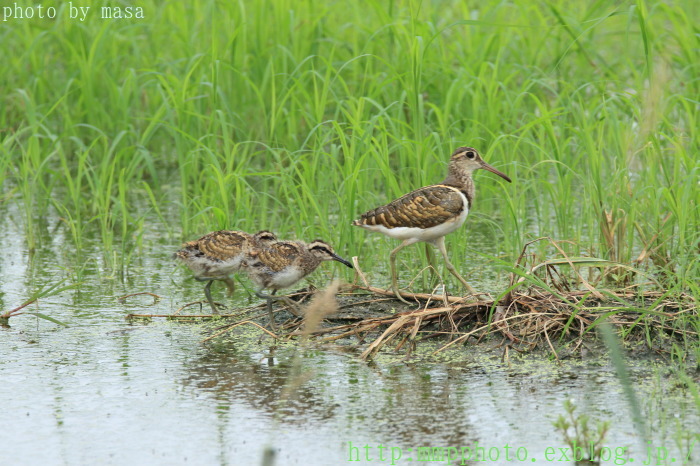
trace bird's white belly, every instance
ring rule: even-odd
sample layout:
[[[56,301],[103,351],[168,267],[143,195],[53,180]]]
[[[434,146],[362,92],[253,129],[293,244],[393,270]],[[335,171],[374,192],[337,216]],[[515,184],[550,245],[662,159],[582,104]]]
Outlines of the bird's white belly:
[[[197,278],[202,279],[219,279],[228,277],[230,275],[239,271],[241,266],[242,256],[238,256],[226,261],[217,261],[204,257],[190,256],[184,261],[187,265],[194,273]]]
[[[299,267],[289,266],[275,273],[266,267],[264,269],[252,271],[249,276],[254,283],[260,287],[274,289],[281,289],[289,287],[293,285],[304,277],[306,275]]]
[[[466,208],[467,203],[465,197],[465,209],[456,217],[444,223],[431,227],[425,229],[416,227],[402,227],[388,228],[383,225],[360,225],[363,229],[379,232],[390,237],[402,240],[414,239],[417,242],[422,241],[431,242],[456,230],[462,226],[468,214],[468,208]]]
[[[300,269],[293,267],[287,267],[275,275],[273,282],[273,286],[276,288],[286,288],[291,286],[297,282],[302,278],[304,274]]]

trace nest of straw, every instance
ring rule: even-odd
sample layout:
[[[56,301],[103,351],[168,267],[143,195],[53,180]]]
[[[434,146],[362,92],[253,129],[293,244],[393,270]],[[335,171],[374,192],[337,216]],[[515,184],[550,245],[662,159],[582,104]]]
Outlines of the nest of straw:
[[[638,271],[624,265],[592,258],[569,258],[555,241],[549,240],[560,252],[560,257],[525,267],[527,244],[513,269],[507,292],[495,299],[475,300],[474,296],[457,297],[442,294],[402,293],[414,305],[407,305],[395,299],[393,292],[370,286],[355,257],[356,274],[355,284],[342,286],[337,281],[321,292],[307,290],[289,295],[305,306],[304,317],[287,320],[275,334],[261,325],[264,314],[260,305],[222,316],[236,321],[218,327],[204,342],[217,338],[242,325],[253,325],[275,339],[301,338],[304,342],[313,341],[342,344],[350,342],[361,347],[363,359],[369,358],[394,341],[396,351],[406,348],[409,353],[421,340],[436,339],[443,344],[432,354],[471,340],[478,341],[487,336],[500,336],[509,348],[524,352],[539,347],[548,348],[557,359],[562,341],[566,342],[568,354],[575,352],[588,336],[602,323],[611,324],[625,339],[639,334],[648,339],[650,335],[680,338],[698,338],[697,327],[687,323],[697,320],[697,302],[693,296],[683,293],[669,294],[664,292],[645,290],[649,283],[640,283],[613,290],[587,279],[579,272],[580,266],[601,268],[600,276],[606,277],[605,267],[623,268],[634,274]],[[179,309],[171,318],[208,317],[179,315]],[[571,269],[569,274],[562,273],[563,266]],[[133,315],[129,317],[153,317],[157,315]]]
[[[518,351],[525,351],[540,347],[549,348],[555,357],[559,358],[557,347],[565,340],[569,353],[575,352],[599,324],[606,322],[620,330],[624,337],[648,334],[650,329],[668,336],[697,338],[697,333],[685,325],[688,316],[698,316],[695,300],[688,295],[669,297],[660,292],[642,291],[633,287],[616,291],[584,291],[552,292],[535,287],[511,292],[498,301],[470,301],[468,297],[456,297],[428,294],[405,293],[404,297],[414,302],[415,306],[407,306],[395,299],[390,291],[363,285],[348,285],[340,287],[335,283],[321,292],[305,291],[294,295],[301,303],[312,297],[305,309],[304,318],[292,318],[283,324],[275,335],[253,320],[264,315],[249,316],[221,327],[204,341],[219,337],[240,325],[253,324],[276,339],[300,338],[325,343],[345,344],[349,342],[362,347],[361,359],[370,358],[388,344],[395,342],[394,352],[404,348],[409,352],[421,341],[432,339],[444,343],[433,355],[455,345],[476,342],[487,336],[501,336],[508,347]]]
[[[675,323],[690,313],[696,313],[695,303],[689,295],[666,299],[662,293],[648,292],[641,294],[630,291],[609,292],[607,299],[601,300],[587,291],[570,292],[563,296],[542,290],[530,289],[524,292],[511,293],[508,300],[467,302],[462,298],[446,298],[440,295],[410,294],[406,296],[415,299],[419,309],[403,311],[381,317],[375,316],[339,325],[319,326],[311,330],[306,329],[304,334],[323,342],[337,342],[344,339],[354,339],[360,343],[369,342],[360,356],[364,359],[371,357],[392,341],[396,342],[395,352],[408,345],[409,351],[418,342],[429,339],[439,339],[445,343],[434,354],[471,339],[477,342],[488,335],[501,335],[511,348],[529,350],[545,345],[558,358],[556,345],[563,338],[574,346],[568,351],[574,352],[599,323],[606,322],[620,329],[625,335],[642,334],[650,328],[668,335],[697,337],[697,333]],[[368,298],[367,294],[356,294],[362,291],[371,293],[378,300],[389,292],[357,285],[341,297],[341,302],[351,296]],[[304,322],[289,322],[285,329],[285,336],[289,338],[299,334]],[[655,304],[654,310],[635,308],[631,303],[641,300]],[[344,319],[342,314],[326,316],[326,321],[332,324]]]

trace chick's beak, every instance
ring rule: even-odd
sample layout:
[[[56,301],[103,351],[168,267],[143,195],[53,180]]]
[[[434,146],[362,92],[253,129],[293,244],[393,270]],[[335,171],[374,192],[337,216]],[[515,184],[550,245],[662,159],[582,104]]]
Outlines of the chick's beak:
[[[345,265],[350,268],[354,268],[352,264],[348,261],[335,254],[332,254],[332,256],[333,260],[337,261]]]

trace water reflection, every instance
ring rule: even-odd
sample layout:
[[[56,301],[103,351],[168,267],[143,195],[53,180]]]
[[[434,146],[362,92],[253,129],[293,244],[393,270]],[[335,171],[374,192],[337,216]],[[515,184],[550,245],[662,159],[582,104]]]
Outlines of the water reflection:
[[[346,462],[353,453],[378,457],[379,445],[403,449],[404,461],[419,447],[524,446],[532,456],[541,455],[546,447],[564,447],[562,438],[551,425],[569,398],[593,419],[613,422],[606,445],[629,448],[638,463],[647,454],[629,419],[627,403],[606,357],[564,361],[560,366],[540,355],[512,357],[510,368],[488,344],[463,346],[437,360],[407,364],[387,347],[374,363],[360,362],[355,351],[313,346],[299,355],[293,344],[274,347],[256,331],[236,331],[230,338],[205,347],[200,344],[206,330],[197,325],[155,320],[148,324],[128,324],[123,317],[130,312],[168,313],[201,295],[201,285],[184,280],[185,274],[172,267],[168,249],[147,251],[132,262],[129,274],[117,280],[100,266],[97,241],[86,241],[81,263],[73,262],[64,242],[43,237],[42,249],[32,256],[25,249],[14,222],[0,222],[0,304],[5,309],[17,306],[43,282],[80,274],[81,287],[40,301],[38,310],[70,324],[68,329],[27,316],[13,317],[11,329],[0,329],[0,383],[4,393],[0,420],[5,448],[0,449],[0,464],[258,464],[266,444],[277,450],[277,464],[329,465]],[[683,436],[700,430],[697,410],[684,388],[674,383],[662,361],[630,361],[633,381],[652,432],[653,446],[664,446],[678,458],[685,454]],[[120,305],[114,297],[137,291],[151,291],[164,297],[155,307],[135,301]]]
[[[333,417],[336,404],[324,401],[321,390],[313,384],[305,381],[311,374],[299,374],[292,359],[277,360],[272,354],[275,348],[271,348],[267,355],[260,353],[249,354],[233,351],[211,351],[201,355],[187,363],[188,375],[183,381],[184,385],[198,389],[213,395],[222,410],[229,408],[232,402],[244,402],[250,407],[268,416],[278,416],[285,422],[293,423],[297,422],[304,423],[310,420],[325,420]],[[295,388],[286,393],[285,388]]]

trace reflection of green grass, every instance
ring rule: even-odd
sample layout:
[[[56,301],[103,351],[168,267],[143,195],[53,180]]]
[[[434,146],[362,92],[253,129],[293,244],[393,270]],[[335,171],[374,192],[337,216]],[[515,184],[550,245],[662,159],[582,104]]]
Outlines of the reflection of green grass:
[[[465,272],[489,260],[467,238],[486,244],[486,254],[512,263],[525,242],[542,235],[573,242],[561,243],[571,257],[591,255],[647,269],[672,293],[698,292],[698,148],[700,67],[696,59],[692,0],[619,4],[596,2],[571,11],[566,2],[483,2],[473,11],[463,2],[318,2],[283,0],[272,2],[145,2],[146,20],[110,21],[91,16],[84,22],[66,19],[67,11],[59,12],[60,20],[6,21],[0,35],[2,101],[0,105],[0,200],[19,204],[29,249],[40,248],[47,214],[59,215],[79,264],[86,235],[99,235],[103,248],[104,267],[120,274],[136,254],[153,247],[144,241],[144,231],[164,232],[170,245],[217,228],[272,229],[284,236],[327,239],[344,255],[360,254],[365,270],[381,267],[392,242],[352,228],[349,222],[362,212],[418,186],[442,180],[448,155],[459,143],[477,146],[488,160],[515,180],[511,186],[485,173],[477,174],[478,196],[465,229],[447,238],[451,255]],[[420,247],[402,252],[402,263],[412,268],[425,261]],[[624,283],[630,276],[613,273],[612,278]],[[547,258],[546,244],[538,251]]]

